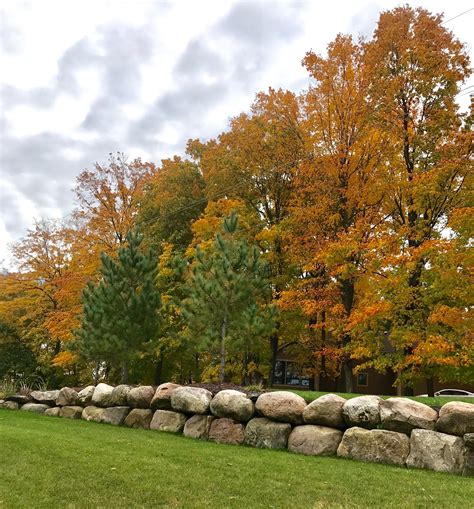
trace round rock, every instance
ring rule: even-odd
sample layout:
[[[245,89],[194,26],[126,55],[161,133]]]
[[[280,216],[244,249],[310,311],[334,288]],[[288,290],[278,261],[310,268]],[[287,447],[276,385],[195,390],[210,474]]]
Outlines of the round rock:
[[[53,390],[49,391],[31,391],[31,397],[35,402],[45,404],[51,406],[56,406],[56,401],[59,394],[59,390]]]
[[[82,415],[83,409],[81,406],[63,406],[62,408],[61,406],[59,413],[59,417],[74,419],[80,419]]]
[[[127,416],[124,421],[124,425],[128,427],[134,428],[138,428],[149,429],[151,421],[153,416],[153,412],[149,409],[140,409],[136,408],[131,410]]]
[[[190,414],[207,414],[209,410],[211,399],[212,401],[212,393],[204,388],[188,387],[180,387],[172,391],[171,396],[171,405],[174,410]]]
[[[254,413],[254,403],[248,398],[246,394],[235,390],[222,390],[215,395],[210,404],[210,411],[216,416],[221,418],[225,417],[233,419],[237,421],[246,422],[250,420]]]
[[[150,424],[150,429],[176,433],[180,433],[182,432],[187,419],[187,415],[177,412],[165,410],[157,410],[153,415],[152,420]]]
[[[370,429],[376,428],[379,423],[380,425],[380,408],[381,398],[377,396],[360,396],[347,400],[343,407],[343,416],[346,423],[349,427],[360,427]]]
[[[248,445],[259,448],[276,449],[286,449],[291,430],[291,426],[289,423],[285,423],[272,421],[266,418],[258,417],[249,421],[245,429],[245,443]]]
[[[427,429],[434,430],[438,415],[436,411],[427,405],[419,402],[404,398],[390,398],[380,402],[380,415],[383,428],[390,430],[409,434],[414,429]]]
[[[77,400],[76,404],[83,406],[88,406],[90,405],[92,401],[92,397],[95,389],[95,386],[91,385],[92,386],[88,386],[81,390],[78,394]]]
[[[474,433],[474,404],[469,403],[452,401],[447,403],[441,407],[439,414],[439,418],[436,424],[436,430],[453,435],[462,436],[468,433]]]
[[[183,431],[184,436],[192,438],[208,440],[210,427],[215,417],[207,415],[199,415],[197,414],[190,417],[186,422]]]
[[[258,412],[263,416],[275,421],[286,422],[295,424],[299,424],[303,422],[303,412],[306,406],[306,401],[301,397],[291,392],[281,391],[275,391],[262,394],[258,398],[255,407]]]
[[[91,402],[93,406],[103,407],[107,407],[111,406],[112,400],[113,387],[107,384],[103,383],[99,383],[95,388],[93,393]]]
[[[327,427],[315,425],[305,425],[301,426],[296,426],[291,433],[288,440],[288,449],[292,452],[308,455],[335,455],[343,436],[342,431]]]
[[[346,425],[343,416],[342,409],[347,400],[335,394],[327,394],[318,398],[307,405],[303,412],[303,418],[305,423],[314,424],[340,429],[345,429]]]
[[[138,386],[140,387],[135,387],[130,390],[127,397],[128,405],[133,408],[140,408],[145,409],[150,408],[150,404],[153,398],[155,391],[152,386]]]
[[[67,387],[63,387],[59,392],[58,396],[55,403],[59,406],[75,406],[78,398],[78,393],[74,389]]]
[[[130,392],[131,388],[129,385],[121,384],[115,387],[114,386],[111,396],[110,402],[110,406],[127,406],[128,403],[127,400],[128,393]]]
[[[217,418],[212,421],[209,432],[209,440],[220,443],[231,444],[237,445],[244,443],[244,432],[245,428],[243,424],[228,418]]]

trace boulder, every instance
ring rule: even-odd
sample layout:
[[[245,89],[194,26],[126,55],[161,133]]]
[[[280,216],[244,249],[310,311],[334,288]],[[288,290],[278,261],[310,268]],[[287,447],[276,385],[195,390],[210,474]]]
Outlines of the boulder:
[[[100,417],[100,421],[98,422],[115,425],[119,425],[123,423],[130,410],[129,406],[118,406],[112,407],[104,408],[102,413]]]
[[[119,386],[114,387],[111,395],[110,406],[128,406],[127,396],[131,389],[130,385],[123,384],[117,385]]]
[[[347,400],[335,394],[327,394],[318,398],[305,407],[303,414],[303,419],[305,423],[314,424],[340,429],[345,429],[346,427],[343,416],[342,409]]]
[[[122,424],[125,418],[129,412],[129,407],[123,406],[103,408],[98,407],[94,406],[88,406],[83,409],[82,415],[82,419],[89,421],[93,421],[101,423],[105,423],[114,425],[118,425]]]
[[[474,433],[474,404],[469,403],[452,401],[447,403],[441,407],[439,414],[439,418],[436,424],[436,430],[445,433],[460,436],[462,436],[468,433]]]
[[[298,424],[303,422],[303,412],[306,406],[306,401],[301,397],[291,392],[283,391],[275,391],[261,394],[258,398],[255,407],[258,412],[263,416],[276,421]]]
[[[11,410],[18,410],[20,406],[17,402],[13,401],[3,401],[3,403],[1,403],[0,408]]]
[[[408,434],[414,429],[425,429],[434,430],[436,422],[438,416],[437,411],[425,404],[405,398],[390,398],[380,402],[380,415],[382,427],[385,429]]]
[[[412,431],[410,438],[410,451],[406,463],[408,467],[423,468],[443,472],[458,474],[462,473],[465,461],[465,452],[462,438],[430,430],[416,429]]]
[[[81,418],[84,420],[88,421],[101,422],[101,416],[104,410],[103,408],[97,407],[93,405],[89,405],[84,408],[82,414]]]
[[[254,403],[248,398],[246,394],[235,390],[222,390],[215,395],[210,404],[210,411],[216,416],[221,418],[226,417],[237,421],[248,422],[254,414]]]
[[[128,405],[133,408],[139,408],[146,409],[150,408],[150,404],[154,396],[155,392],[152,386],[138,386],[140,387],[135,387],[130,390],[127,397]]]
[[[215,417],[207,415],[200,415],[196,414],[189,418],[185,423],[183,432],[184,436],[192,438],[208,440],[210,427]]]
[[[125,426],[133,428],[138,428],[149,429],[151,420],[153,416],[153,412],[149,409],[140,409],[136,408],[132,409],[125,419],[124,424]]]
[[[49,407],[44,413],[45,416],[56,417],[60,417],[60,407]]]
[[[470,448],[466,448],[465,451],[465,461],[463,469],[462,475],[468,477],[474,477],[474,449]]]
[[[103,408],[111,406],[112,400],[113,387],[107,384],[103,383],[99,383],[95,388],[92,397],[91,402],[93,406],[103,407]]]
[[[31,397],[35,402],[45,404],[51,406],[55,406],[57,398],[59,394],[59,390],[53,390],[49,391],[31,391]]]
[[[172,391],[171,396],[171,406],[175,411],[191,414],[207,414],[209,410],[211,399],[212,401],[212,393],[204,388],[188,387],[179,387]]]
[[[92,397],[95,389],[95,386],[91,385],[92,386],[88,386],[83,389],[78,393],[77,404],[84,407],[84,406],[88,406],[90,405],[92,401]]]
[[[152,420],[150,424],[150,429],[171,432],[176,433],[180,433],[182,432],[187,419],[187,417],[185,414],[177,412],[165,410],[157,410],[153,415]]]
[[[231,444],[242,444],[244,441],[244,434],[245,426],[241,423],[228,418],[217,418],[212,421],[209,432],[209,440],[220,443]]]
[[[293,428],[288,440],[288,450],[292,452],[308,455],[335,455],[343,435],[342,431],[327,427],[316,425],[304,425]]]
[[[401,465],[405,464],[410,448],[410,442],[408,436],[405,434],[392,431],[375,429],[376,430],[369,430],[358,427],[354,427],[345,431],[340,444],[337,450],[337,455],[342,457],[355,459],[363,461]]]
[[[75,406],[77,402],[78,394],[75,390],[68,387],[63,387],[59,392],[58,396],[55,403],[59,406]]]
[[[169,410],[171,409],[171,392],[175,389],[182,386],[172,383],[164,383],[159,385],[155,393],[150,405],[152,410],[162,409]]]
[[[21,410],[26,411],[42,414],[50,407],[49,405],[40,403],[25,403],[21,408]]]
[[[465,447],[468,449],[474,450],[474,433],[466,433],[463,437]]]
[[[291,425],[288,423],[275,422],[266,418],[258,417],[249,421],[245,429],[245,444],[258,448],[279,449],[286,449],[291,429]]]
[[[23,405],[32,401],[31,397],[25,395],[19,394],[12,394],[14,395],[10,395],[5,398],[5,402],[9,401],[17,403],[19,405]]]
[[[381,398],[377,396],[360,396],[347,400],[343,407],[343,416],[348,427],[361,427],[369,429],[376,428],[380,421],[380,406]]]
[[[61,406],[59,413],[59,417],[75,419],[80,419],[82,415],[83,409],[81,406],[63,406],[62,408]]]

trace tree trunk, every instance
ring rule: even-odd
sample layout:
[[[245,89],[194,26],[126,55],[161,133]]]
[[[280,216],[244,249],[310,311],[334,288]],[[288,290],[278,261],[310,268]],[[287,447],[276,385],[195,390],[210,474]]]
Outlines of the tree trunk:
[[[270,341],[271,363],[270,370],[268,387],[272,387],[273,385],[274,376],[275,372],[275,368],[278,355],[279,339],[279,335],[278,333],[279,321],[276,326],[275,332],[271,334]]]
[[[129,372],[128,361],[124,361],[122,362],[121,371],[121,383],[123,384],[127,384],[129,379]]]
[[[219,380],[222,384],[225,379],[226,349],[225,341],[227,324],[227,310],[225,310],[221,328],[221,347],[220,364],[220,368]]]
[[[160,385],[162,382],[163,361],[163,357],[160,353],[160,357],[158,360],[155,365],[155,369],[154,380],[155,385]]]
[[[434,381],[433,377],[430,377],[426,379],[427,388],[427,392],[429,397],[434,397]]]
[[[344,388],[345,392],[349,393],[353,393],[354,391],[353,385],[352,362],[350,358],[344,358],[343,363]]]

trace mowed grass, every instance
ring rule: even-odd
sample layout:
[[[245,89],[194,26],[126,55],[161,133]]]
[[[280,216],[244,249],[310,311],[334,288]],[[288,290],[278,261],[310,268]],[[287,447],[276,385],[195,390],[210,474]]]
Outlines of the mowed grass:
[[[71,508],[114,507],[251,508],[341,508],[364,507],[403,508],[444,507],[465,509],[474,506],[474,480],[446,474],[358,462],[331,457],[309,457],[286,452],[255,449],[243,446],[220,445],[155,431],[137,430],[88,422],[46,417],[26,412],[0,410],[0,508],[67,507]]]
[[[402,396],[405,398],[414,400],[433,407],[440,407],[451,401],[464,402],[474,404],[474,398],[470,397],[449,397],[445,396],[439,397]],[[284,389],[302,396],[306,401],[310,402],[325,394],[330,394],[329,392],[309,391],[288,389]],[[346,393],[334,393],[346,399],[349,399],[360,396],[365,396],[368,394]],[[381,395],[380,397],[384,399],[396,397],[392,395]]]

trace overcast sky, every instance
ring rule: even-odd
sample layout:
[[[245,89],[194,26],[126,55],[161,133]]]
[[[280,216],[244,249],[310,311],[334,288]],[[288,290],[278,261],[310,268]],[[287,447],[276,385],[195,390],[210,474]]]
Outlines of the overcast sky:
[[[158,163],[163,158],[183,153],[187,138],[212,138],[226,128],[229,118],[248,108],[257,91],[280,87],[298,91],[307,86],[307,76],[300,63],[306,51],[324,52],[327,44],[340,32],[371,36],[381,10],[393,8],[402,2],[392,1],[339,0],[275,1],[178,0],[165,2],[154,0],[9,0],[0,7],[0,85],[1,101],[0,132],[0,265],[9,265],[8,244],[26,234],[36,218],[66,216],[74,207],[72,188],[77,175],[97,161],[105,162],[111,152],[122,151],[131,159],[138,157]],[[444,14],[446,20],[474,7],[473,0],[406,2]],[[445,24],[469,47],[472,59],[474,15],[471,11]]]

